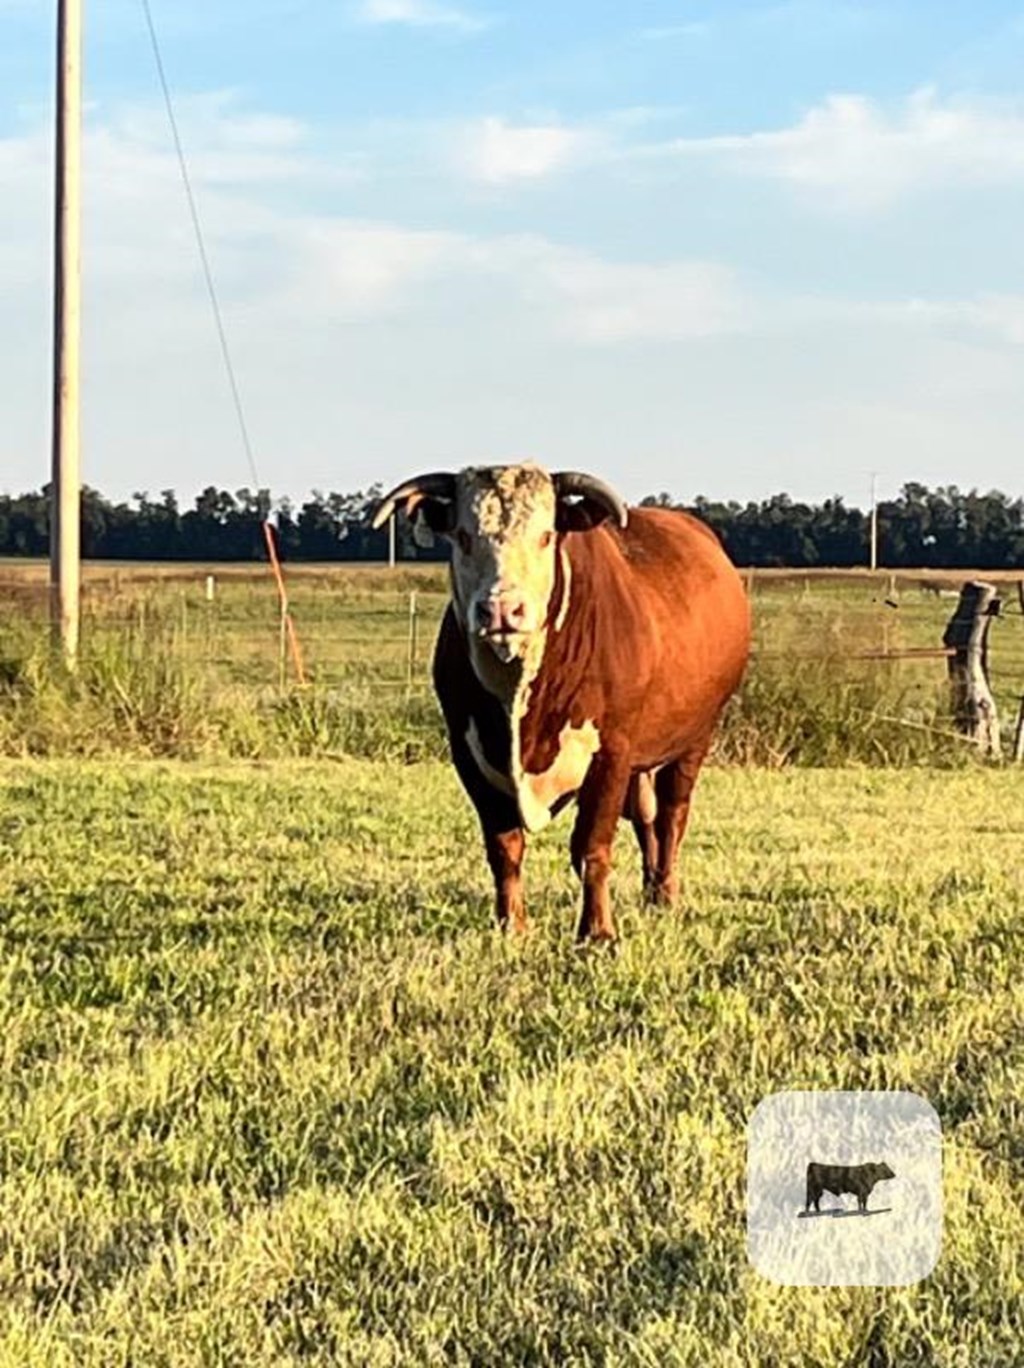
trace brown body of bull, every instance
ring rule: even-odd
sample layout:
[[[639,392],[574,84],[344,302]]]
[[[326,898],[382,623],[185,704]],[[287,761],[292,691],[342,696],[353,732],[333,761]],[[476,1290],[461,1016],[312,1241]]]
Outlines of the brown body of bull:
[[[496,887],[498,919],[512,930],[526,924],[521,874],[527,831],[538,829],[575,796],[579,804],[571,839],[571,863],[584,884],[579,938],[612,939],[615,934],[607,887],[613,838],[620,815],[631,819],[642,851],[644,888],[651,901],[670,902],[676,893],[675,857],[686,826],[693,789],[722,708],[741,680],[749,652],[749,607],[743,584],[715,536],[697,520],[676,510],[638,508],[622,514],[625,527],[607,521],[557,533],[553,580],[535,664],[494,659],[475,639],[455,592],[444,617],[435,653],[434,678],[459,776],[477,810]]]

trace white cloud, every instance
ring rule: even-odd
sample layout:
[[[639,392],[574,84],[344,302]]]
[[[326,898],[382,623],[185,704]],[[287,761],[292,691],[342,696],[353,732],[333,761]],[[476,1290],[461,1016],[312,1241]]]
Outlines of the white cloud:
[[[678,140],[668,146],[678,155],[718,158],[743,170],[788,181],[844,207],[874,210],[914,191],[952,187],[1024,183],[1024,108],[938,97],[932,88],[917,90],[892,111],[862,94],[832,94],[789,129]]]
[[[512,125],[500,118],[488,117],[473,126],[463,135],[461,162],[473,178],[494,184],[545,177],[577,158],[594,140],[594,135],[588,131],[557,124]]]
[[[454,269],[467,242],[456,233],[409,229],[399,225],[339,219],[319,219],[314,221],[298,220],[285,229],[287,249],[294,262],[292,295],[301,310],[308,313],[312,299],[326,315],[386,313],[408,304],[412,290]]]
[[[578,336],[588,342],[609,343],[640,339],[675,340],[701,338],[746,330],[753,314],[733,272],[724,266],[706,262],[612,263],[584,253],[563,255],[548,266],[548,275],[554,289],[561,294],[570,307],[569,326]]]
[[[292,185],[302,179],[352,180],[357,172],[344,162],[327,166],[315,163],[307,145],[309,130],[301,121],[289,117],[251,112],[239,108],[235,95],[228,91],[177,99],[176,118],[186,151],[190,176],[197,184],[267,186],[273,183]],[[87,118],[84,175],[91,186],[96,175],[129,177],[136,172],[155,174],[176,182],[179,173],[164,108],[134,104]]]
[[[686,338],[736,329],[747,315],[733,274],[715,263],[610,261],[591,251],[555,244],[538,235],[482,234],[310,211],[298,206],[289,188],[297,182],[322,188],[323,166],[305,147],[302,125],[236,111],[229,100],[218,97],[182,104],[181,117],[213,269],[229,311],[234,300],[286,312],[292,320],[387,315],[429,301],[440,308],[446,290],[489,288],[495,311],[522,309],[537,327],[591,344],[640,338]],[[100,309],[123,311],[121,332],[149,315],[148,340],[203,302],[197,256],[174,157],[159,119],[152,110],[132,108],[91,124],[86,133],[86,282]],[[0,172],[15,191],[0,219],[0,284],[19,289],[44,282],[49,268],[47,236],[40,231],[48,185],[44,171],[47,134],[0,140]],[[580,146],[582,136],[573,131],[535,127],[507,130],[518,135],[487,163],[491,177],[540,175]],[[543,136],[564,131],[564,139]]]
[[[489,26],[490,18],[429,0],[364,0],[356,14],[361,21],[370,24],[402,24],[413,27],[443,27],[468,32],[478,31]]]
[[[754,321],[754,311],[733,272],[716,263],[695,261],[652,263],[610,261],[585,250],[558,245],[542,237],[526,235],[473,236],[465,233],[411,229],[395,224],[323,218],[282,225],[282,249],[295,263],[287,293],[296,316],[308,316],[313,298],[322,317],[378,316],[429,308],[451,312],[451,300],[488,291],[495,322],[515,317],[532,331],[589,345],[610,345],[637,340],[660,341],[693,339],[743,330]]]
[[[820,471],[821,453],[847,445],[852,470],[865,423],[879,446],[894,450],[919,421],[947,454],[951,475],[975,425],[1001,461],[1016,451],[1022,416],[1014,363],[1024,342],[1024,297],[947,288],[946,298],[869,301],[769,291],[729,264],[663,248],[657,260],[638,247],[620,259],[596,249],[583,216],[575,240],[468,226],[453,204],[430,216],[391,208],[391,190],[361,218],[323,188],[332,164],[303,125],[251,113],[219,97],[182,103],[181,115],[230,343],[257,449],[271,453],[262,476],[279,488],[366,483],[368,463],[387,460],[398,475],[410,451],[454,452],[466,461],[490,445],[529,450],[567,464],[600,455],[610,472],[639,431],[645,450],[664,453],[663,473],[626,467],[638,494],[672,485],[681,433],[754,468],[766,451],[807,450],[807,470]],[[85,358],[88,480],[106,489],[177,483],[184,492],[234,475],[237,441],[178,173],[162,122],[153,108],[91,113],[86,138]],[[0,367],[12,396],[0,439],[0,481],[24,488],[45,473],[50,257],[49,125],[0,143],[0,309],[8,323],[0,342]],[[871,402],[856,443],[835,415]],[[613,130],[596,124],[596,152],[603,157]],[[595,150],[585,142],[565,151],[562,166]],[[451,151],[448,142],[429,151],[438,166]],[[883,422],[886,403],[907,422]]]
[[[589,344],[609,344],[637,340],[676,340],[698,338],[741,330],[751,322],[751,309],[733,272],[717,263],[697,261],[670,261],[661,263],[615,262],[581,249],[563,247],[538,237],[504,238],[477,245],[474,258],[480,265],[512,277],[525,298],[550,315],[557,330]]]
[[[980,332],[1012,346],[1024,346],[1024,295],[988,293],[967,300],[910,300],[901,308],[906,321],[932,328],[950,327]]]

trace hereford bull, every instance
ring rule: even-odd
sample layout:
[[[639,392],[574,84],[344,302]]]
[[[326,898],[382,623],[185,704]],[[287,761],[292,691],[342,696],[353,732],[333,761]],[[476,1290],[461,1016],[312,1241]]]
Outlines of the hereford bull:
[[[595,477],[569,472],[550,474],[533,463],[426,474],[398,485],[378,505],[372,525],[380,528],[398,507],[409,513],[419,538],[438,532],[451,541],[451,599],[442,622],[434,659],[434,682],[447,727],[454,764],[477,811],[496,888],[498,920],[510,930],[526,926],[521,874],[527,833],[538,831],[576,795],[579,804],[570,844],[572,864],[584,887],[579,939],[614,939],[608,889],[612,842],[620,814],[631,818],[640,844],[645,892],[652,901],[671,902],[676,890],[675,862],[695,783],[721,710],[742,677],[749,651],[749,608],[743,585],[715,536],[699,521],[677,510],[626,507],[614,491]]]

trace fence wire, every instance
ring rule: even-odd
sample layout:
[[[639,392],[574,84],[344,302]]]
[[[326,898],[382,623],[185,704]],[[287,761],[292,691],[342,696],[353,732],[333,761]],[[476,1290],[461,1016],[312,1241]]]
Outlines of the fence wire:
[[[277,598],[261,567],[118,567],[95,568],[87,578],[83,596],[82,657],[111,651],[145,653],[159,650],[212,690],[241,690],[266,695],[290,677],[281,660],[282,641]],[[768,662],[801,670],[844,662],[850,671],[884,681],[898,681],[903,723],[919,727],[926,702],[946,680],[941,638],[957,601],[958,591],[887,573],[877,579],[747,575],[754,616],[754,669]],[[433,645],[447,601],[444,568],[407,567],[394,573],[369,567],[290,567],[290,605],[314,690],[328,694],[338,705],[351,698],[365,711],[393,712],[397,700],[430,698]],[[1024,688],[1024,630],[1016,585],[1001,587],[1004,607],[989,629],[989,670],[1004,729],[1013,725]],[[46,584],[0,562],[0,632],[44,630],[47,607]],[[883,720],[899,722],[889,709]]]

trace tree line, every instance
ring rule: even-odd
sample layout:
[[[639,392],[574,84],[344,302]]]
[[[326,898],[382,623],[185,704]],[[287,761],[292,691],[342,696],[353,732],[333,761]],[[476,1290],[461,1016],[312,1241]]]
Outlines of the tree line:
[[[286,498],[274,499],[268,490],[205,488],[190,508],[182,508],[173,490],[136,493],[130,501],[115,503],[88,487],[82,493],[82,550],[89,559],[241,561],[265,557],[263,522],[273,521],[282,559],[318,561],[383,560],[388,554],[387,531],[371,532],[366,519],[382,492],[378,485],[351,494],[313,492],[301,505]],[[897,498],[878,504],[879,563],[889,567],[1012,568],[1024,565],[1024,499],[999,492],[962,491],[953,485],[930,489],[921,483],[907,483]],[[853,566],[866,564],[869,552],[869,514],[834,497],[817,504],[803,503],[781,493],[760,501],[714,501],[701,496],[688,506],[661,492],[640,501],[646,506],[685,507],[713,527],[736,564],[771,567]],[[0,556],[45,556],[49,548],[49,489],[16,496],[0,495]],[[399,517],[396,528],[398,552],[402,559],[445,559],[446,551],[440,542],[432,551],[415,546],[407,520]]]

